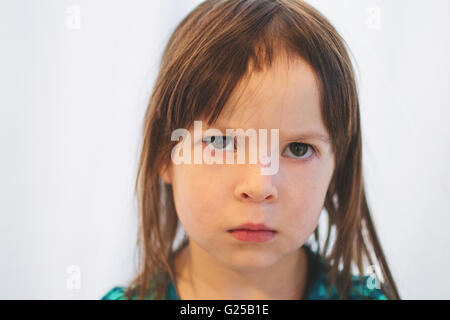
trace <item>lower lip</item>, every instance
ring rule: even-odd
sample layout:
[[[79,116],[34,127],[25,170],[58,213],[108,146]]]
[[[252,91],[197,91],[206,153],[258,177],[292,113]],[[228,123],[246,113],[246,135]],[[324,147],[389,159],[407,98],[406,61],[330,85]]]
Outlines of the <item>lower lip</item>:
[[[265,242],[271,239],[275,236],[275,232],[273,231],[266,231],[238,230],[231,230],[233,231],[229,231],[232,236],[238,240],[242,241],[251,242]]]

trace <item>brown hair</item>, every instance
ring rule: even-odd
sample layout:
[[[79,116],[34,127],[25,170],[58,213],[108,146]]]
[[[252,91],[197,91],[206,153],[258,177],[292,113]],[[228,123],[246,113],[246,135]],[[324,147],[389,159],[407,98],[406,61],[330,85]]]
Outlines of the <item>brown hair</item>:
[[[384,278],[381,289],[389,299],[400,299],[397,289],[375,230],[366,198],[362,170],[362,146],[358,94],[352,65],[343,39],[324,16],[305,2],[297,0],[208,0],[201,3],[188,14],[175,29],[164,50],[159,71],[144,120],[142,149],[135,188],[138,198],[140,220],[138,243],[140,261],[138,275],[128,287],[126,294],[130,300],[139,289],[139,299],[145,298],[149,288],[154,289],[156,299],[163,299],[170,278],[174,282],[173,258],[176,252],[173,247],[179,223],[173,199],[172,186],[164,183],[158,173],[170,162],[170,153],[177,141],[171,141],[171,132],[178,128],[189,128],[195,120],[205,116],[210,126],[217,119],[233,90],[250,71],[261,71],[265,66],[270,67],[277,56],[284,53],[291,58],[302,58],[312,67],[319,81],[322,118],[332,140],[336,166],[325,199],[324,206],[328,214],[328,234],[321,252],[331,267],[327,277],[331,287],[335,282],[340,296],[345,299],[352,284],[352,264],[356,264],[360,274],[364,274],[364,261],[373,266],[376,260]],[[335,228],[336,238],[330,251],[328,249],[331,227]],[[317,225],[314,236],[320,253],[320,239]]]

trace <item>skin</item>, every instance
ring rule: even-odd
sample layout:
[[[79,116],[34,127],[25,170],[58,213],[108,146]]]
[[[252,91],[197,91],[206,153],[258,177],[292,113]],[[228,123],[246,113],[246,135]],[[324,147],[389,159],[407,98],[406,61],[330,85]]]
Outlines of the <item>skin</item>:
[[[335,165],[331,144],[316,138],[296,138],[301,134],[313,132],[329,137],[321,117],[320,96],[316,78],[310,66],[300,58],[292,60],[279,58],[271,68],[258,73],[250,72],[247,81],[242,81],[227,102],[223,114],[212,128],[221,128],[225,136],[225,128],[254,128],[279,129],[279,171],[273,175],[260,175],[261,163],[250,164],[247,156],[245,164],[171,164],[161,171],[161,178],[173,187],[175,205],[179,219],[189,238],[189,243],[175,258],[176,286],[180,299],[300,299],[303,295],[307,278],[307,257],[303,245],[314,231],[317,225]],[[228,231],[246,222],[263,223],[276,231],[275,237],[266,242],[243,242],[234,238]],[[289,152],[289,144],[296,142],[308,144],[315,148],[317,153],[310,147],[300,155]],[[207,123],[203,121],[203,132],[207,129]]]

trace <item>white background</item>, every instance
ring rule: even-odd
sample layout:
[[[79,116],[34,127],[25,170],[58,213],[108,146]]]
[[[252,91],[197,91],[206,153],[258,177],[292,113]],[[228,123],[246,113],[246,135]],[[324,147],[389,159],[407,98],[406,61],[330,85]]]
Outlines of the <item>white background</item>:
[[[134,186],[143,116],[157,71],[163,47],[176,24],[200,1],[94,0],[1,0],[0,9],[0,299],[97,299],[115,285],[125,285],[135,271],[136,211]],[[402,297],[406,299],[450,299],[450,232],[450,128],[449,42],[450,36],[450,2],[446,0],[419,1],[403,0],[310,0],[309,2],[327,16],[348,43],[357,64],[364,143],[364,167],[369,201],[380,238]],[[74,276],[79,276],[80,288],[70,286]]]

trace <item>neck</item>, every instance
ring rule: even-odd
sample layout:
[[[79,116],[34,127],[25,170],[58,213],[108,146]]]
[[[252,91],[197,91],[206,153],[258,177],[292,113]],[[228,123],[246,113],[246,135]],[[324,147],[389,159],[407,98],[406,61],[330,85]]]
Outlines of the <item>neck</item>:
[[[177,255],[175,259],[176,288],[180,299],[184,300],[189,299],[220,300],[225,299],[238,300],[242,299],[249,300],[257,299],[262,300],[268,299],[273,300],[297,300],[302,298],[307,282],[307,255],[304,247],[285,256],[274,264],[263,268],[241,269],[232,268],[191,241]]]

